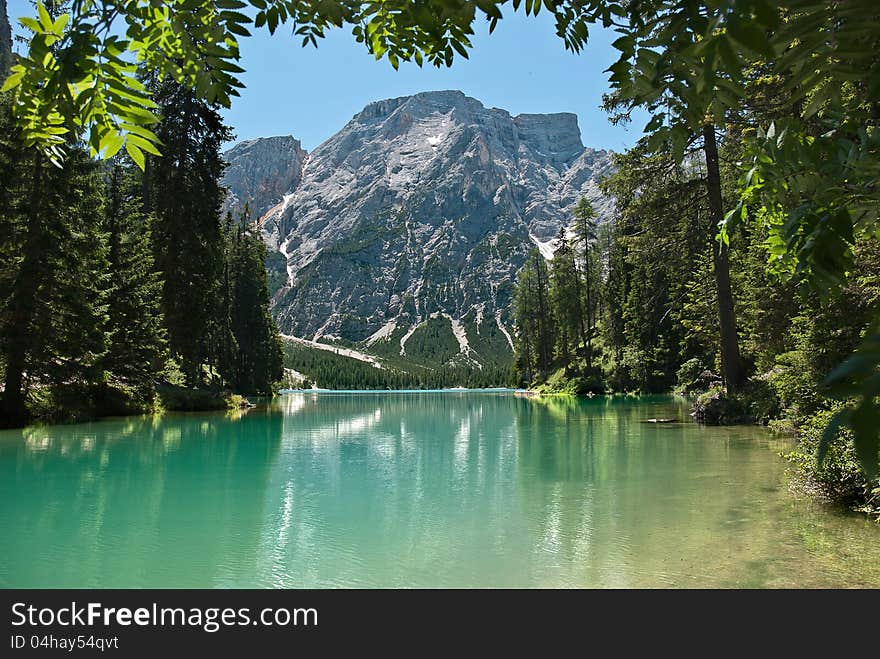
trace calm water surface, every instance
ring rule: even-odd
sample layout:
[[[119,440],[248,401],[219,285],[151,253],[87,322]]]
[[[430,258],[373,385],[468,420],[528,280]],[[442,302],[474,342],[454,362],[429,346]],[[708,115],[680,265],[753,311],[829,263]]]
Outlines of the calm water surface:
[[[235,419],[221,413],[138,418],[0,432],[0,587],[438,587],[825,587],[880,586],[880,526],[790,493],[780,452],[787,446],[759,428],[707,428],[688,423],[661,425],[640,423],[645,418],[664,416],[688,419],[684,405],[669,398],[532,401],[505,393],[290,394]]]

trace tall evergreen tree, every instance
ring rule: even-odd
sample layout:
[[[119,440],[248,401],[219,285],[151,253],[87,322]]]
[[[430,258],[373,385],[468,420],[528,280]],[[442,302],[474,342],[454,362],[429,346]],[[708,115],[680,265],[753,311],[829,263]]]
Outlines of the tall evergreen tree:
[[[12,64],[12,35],[7,8],[7,0],[0,0],[0,85],[6,78]]]
[[[705,194],[698,176],[669,157],[653,156],[638,147],[616,158],[617,172],[603,183],[603,191],[614,197],[616,210],[608,256],[608,271],[605,293],[607,300],[602,336],[605,344],[614,353],[614,370],[610,379],[616,388],[661,391],[673,387],[675,374],[682,362],[692,357],[713,362],[718,344],[716,337],[708,343],[694,343],[684,330],[682,322],[683,308],[689,291],[699,291],[694,303],[706,305],[715,314],[714,288],[703,286],[702,271],[695,265],[702,257],[708,265],[711,283],[710,242],[703,229],[703,220],[706,216]],[[717,337],[717,323],[700,317],[701,327],[707,327]]]
[[[592,206],[586,198],[581,198],[575,206],[573,228],[580,250],[581,274],[583,282],[583,321],[582,330],[586,352],[588,369],[592,369],[592,339],[594,331],[595,290],[597,282],[596,271],[596,260],[593,247],[598,239],[596,215]]]
[[[143,403],[152,399],[155,383],[164,367],[165,332],[161,308],[162,281],[155,269],[151,236],[151,218],[142,212],[140,172],[117,157],[110,164],[107,179],[106,227],[109,245],[108,260],[112,275],[109,298],[107,334],[109,345],[102,364],[109,377],[132,389],[135,396]]]
[[[553,365],[555,334],[551,309],[549,274],[546,262],[537,249],[533,250],[527,262],[519,273],[514,294],[514,318],[517,337],[516,358],[519,370],[527,384],[547,377]]]
[[[557,238],[556,247],[550,267],[550,295],[557,331],[556,347],[557,355],[565,366],[571,364],[577,352],[578,342],[585,332],[584,325],[584,315],[582,311],[580,277],[576,263],[575,254],[563,228]]]
[[[13,242],[10,251],[18,255],[5,266],[5,277],[11,284],[0,311],[0,343],[5,367],[2,418],[6,425],[19,425],[28,419],[26,400],[29,389],[90,384],[101,380],[101,360],[106,348],[104,329],[106,318],[107,259],[106,240],[102,225],[102,185],[98,165],[81,149],[71,144],[62,169],[48,165],[37,151],[22,150],[16,166],[21,167],[18,188],[13,189],[4,225],[12,228]]]
[[[229,236],[231,247],[228,251],[230,256],[229,281],[231,305],[231,326],[235,345],[232,383],[236,390],[248,394],[271,394],[273,385],[283,378],[283,350],[279,333],[269,311],[268,279],[265,267],[265,245],[260,236],[239,225]]]
[[[549,283],[549,273],[545,259],[537,249],[532,252],[534,276],[531,282],[533,286],[532,293],[537,304],[535,308],[537,315],[536,323],[537,327],[537,366],[541,373],[546,376],[551,370],[552,364],[554,339],[555,335],[550,306]]]
[[[153,84],[162,119],[156,132],[162,141],[162,157],[150,158],[149,174],[145,187],[145,200],[156,218],[153,230],[155,259],[163,280],[162,308],[167,329],[169,350],[179,360],[189,385],[197,386],[205,382],[204,366],[217,367],[222,359],[223,328],[219,322],[224,266],[224,242],[220,213],[224,192],[219,182],[225,166],[219,149],[234,136],[222,120],[216,107],[199,100],[193,91],[172,81]]]

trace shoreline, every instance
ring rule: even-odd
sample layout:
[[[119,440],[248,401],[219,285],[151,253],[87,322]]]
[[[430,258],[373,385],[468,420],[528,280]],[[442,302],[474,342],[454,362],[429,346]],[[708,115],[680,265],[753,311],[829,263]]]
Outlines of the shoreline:
[[[512,388],[499,387],[481,388],[471,388],[458,387],[454,388],[430,389],[326,389],[322,388],[306,389],[280,389],[278,395],[301,394],[330,394],[334,395],[349,394],[407,394],[430,393],[512,393],[516,395],[520,390]]]

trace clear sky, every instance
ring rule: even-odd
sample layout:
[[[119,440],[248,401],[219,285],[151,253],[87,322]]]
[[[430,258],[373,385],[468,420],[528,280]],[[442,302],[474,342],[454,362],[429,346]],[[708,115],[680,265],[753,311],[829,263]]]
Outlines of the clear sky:
[[[240,39],[245,88],[224,115],[239,140],[292,133],[310,151],[337,131],[370,101],[432,90],[458,89],[489,106],[502,108],[514,114],[529,113],[576,112],[585,146],[620,151],[636,143],[646,119],[641,114],[628,126],[612,126],[600,106],[603,93],[607,90],[607,74],[603,72],[615,59],[615,50],[609,45],[617,36],[595,25],[586,48],[579,56],[566,51],[556,35],[551,17],[545,12],[529,18],[507,6],[505,16],[491,36],[482,21],[478,22],[469,61],[459,58],[449,70],[404,63],[397,72],[384,60],[376,62],[345,28],[332,31],[317,46],[303,48],[284,25],[272,37],[262,28],[251,37]],[[9,0],[10,20],[16,26],[16,17],[33,11],[27,0]]]

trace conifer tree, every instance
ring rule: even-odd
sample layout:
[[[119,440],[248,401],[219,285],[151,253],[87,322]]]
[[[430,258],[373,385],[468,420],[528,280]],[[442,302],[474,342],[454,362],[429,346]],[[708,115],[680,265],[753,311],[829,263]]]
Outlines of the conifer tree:
[[[591,203],[585,198],[581,198],[575,207],[574,214],[573,230],[580,248],[581,277],[583,281],[583,335],[587,360],[587,368],[592,370],[592,340],[594,329],[595,290],[596,286],[594,245],[598,237],[596,215]]]
[[[582,311],[581,289],[578,270],[573,249],[562,228],[557,238],[556,247],[550,267],[550,295],[557,331],[556,352],[563,365],[568,366],[572,362],[577,350],[578,339],[584,331],[584,315]]]
[[[108,286],[106,240],[102,225],[102,187],[98,165],[80,148],[70,144],[63,168],[49,166],[39,152],[23,149],[16,154],[19,187],[11,189],[4,226],[9,228],[12,240],[6,249],[16,256],[5,264],[3,278],[11,283],[0,307],[0,345],[4,367],[4,387],[1,417],[6,425],[19,425],[28,419],[27,396],[31,388],[52,388],[88,385],[101,380],[101,361],[105,350],[106,290]]]
[[[155,384],[164,366],[165,344],[165,332],[161,308],[162,281],[154,266],[151,227],[151,218],[142,212],[140,172],[119,158],[111,161],[107,178],[106,225],[109,245],[108,261],[112,277],[110,286],[107,330],[109,345],[104,360],[104,368],[110,378],[130,387],[141,402],[152,400]]]
[[[519,371],[523,374],[526,383],[546,377],[550,372],[553,365],[553,350],[555,339],[555,332],[550,304],[549,274],[546,262],[537,250],[533,250],[526,264],[520,272],[516,284],[514,296],[514,313],[517,338],[516,359]]]
[[[260,236],[239,225],[234,231],[230,231],[228,239],[231,244],[230,254],[229,285],[231,292],[231,327],[234,339],[235,357],[232,380],[234,387],[242,393],[267,395],[272,393],[272,385],[283,378],[283,351],[279,334],[269,310],[268,279],[265,267],[265,245]]]
[[[532,304],[529,281],[532,276],[531,266],[528,261],[518,274],[513,296],[515,333],[514,350],[514,364],[522,384],[528,385],[536,378],[535,344],[537,338],[534,329]]]
[[[224,191],[219,182],[225,166],[219,149],[233,137],[215,107],[197,99],[193,91],[173,82],[153,83],[162,118],[156,132],[163,144],[161,157],[150,158],[145,197],[156,219],[153,230],[155,262],[163,278],[162,309],[168,334],[169,350],[179,361],[189,386],[197,386],[205,382],[205,367],[220,365],[223,329],[218,324],[223,296],[224,242],[220,213]]]

